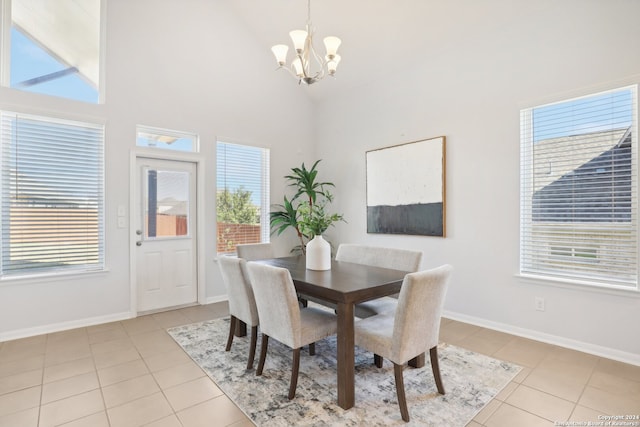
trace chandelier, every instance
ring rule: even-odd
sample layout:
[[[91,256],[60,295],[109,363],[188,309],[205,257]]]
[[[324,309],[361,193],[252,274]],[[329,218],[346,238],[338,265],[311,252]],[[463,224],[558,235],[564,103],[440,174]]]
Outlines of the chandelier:
[[[287,55],[289,47],[283,44],[274,45],[271,49],[275,56],[278,64],[278,69],[286,69],[294,77],[298,79],[299,84],[303,82],[309,85],[319,81],[327,75],[334,76],[336,71],[337,66],[341,58],[336,52],[341,43],[340,39],[334,36],[324,37],[324,43],[326,50],[326,54],[324,58],[317,54],[313,46],[313,34],[314,28],[312,27],[310,14],[311,0],[308,0],[308,15],[306,25],[306,30],[294,30],[289,33],[292,40],[295,51],[295,56],[290,66],[287,66]]]

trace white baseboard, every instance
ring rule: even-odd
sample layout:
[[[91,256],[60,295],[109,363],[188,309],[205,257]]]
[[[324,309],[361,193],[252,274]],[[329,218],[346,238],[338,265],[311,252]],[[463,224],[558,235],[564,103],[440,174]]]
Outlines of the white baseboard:
[[[129,319],[136,317],[136,313],[130,312],[122,312],[108,315],[57,323],[5,332],[0,332],[0,342],[30,337],[45,334],[64,331],[77,328],[90,326]],[[224,295],[207,298],[204,304],[209,304],[214,303],[228,301],[228,295]],[[150,313],[137,313],[138,316]]]
[[[101,316],[51,324],[30,328],[21,329],[4,333],[0,332],[0,342],[30,337],[45,334],[73,329],[82,327],[86,327],[100,324],[129,319],[135,317],[131,312],[122,312]]]
[[[208,304],[221,302],[228,301],[228,297],[225,293],[225,295],[216,296],[207,298],[205,304]]]
[[[635,354],[571,339],[559,336],[548,334],[533,330],[517,327],[510,325],[449,311],[444,311],[443,317],[510,334],[543,342],[583,352],[633,365],[640,366],[640,354]]]

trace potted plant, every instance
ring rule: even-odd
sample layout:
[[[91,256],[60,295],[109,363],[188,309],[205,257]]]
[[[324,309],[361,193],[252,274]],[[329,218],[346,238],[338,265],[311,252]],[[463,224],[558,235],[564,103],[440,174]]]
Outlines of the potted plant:
[[[294,187],[296,191],[290,200],[285,195],[283,204],[274,205],[274,210],[270,212],[270,222],[272,233],[279,235],[289,228],[294,228],[300,242],[292,251],[299,251],[307,256],[307,244],[316,237],[322,238],[322,234],[337,221],[344,221],[343,214],[329,213],[327,208],[334,198],[327,187],[336,187],[332,182],[321,182],[317,180],[318,171],[317,166],[321,160],[317,160],[308,170],[303,162],[300,168],[296,167],[291,169],[292,174],[285,176],[290,186]]]

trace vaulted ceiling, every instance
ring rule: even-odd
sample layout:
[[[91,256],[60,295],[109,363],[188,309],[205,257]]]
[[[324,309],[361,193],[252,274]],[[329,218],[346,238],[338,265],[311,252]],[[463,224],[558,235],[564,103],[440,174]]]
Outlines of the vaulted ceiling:
[[[416,63],[435,59],[439,50],[454,48],[457,43],[464,43],[466,39],[482,37],[489,32],[500,31],[501,26],[514,24],[534,8],[540,9],[551,3],[545,0],[540,2],[504,0],[490,1],[461,0],[311,0],[311,17],[315,32],[315,46],[323,55],[324,51],[322,40],[325,36],[334,35],[343,39],[339,52],[342,58],[334,81],[322,81],[305,89],[312,98],[323,99],[352,87],[384,78],[388,73],[398,73]],[[307,18],[307,0],[234,0],[228,2],[229,6],[247,26],[269,54],[271,45],[283,43],[290,45],[289,30],[303,29]],[[276,67],[275,59],[265,67]],[[282,70],[282,79],[290,77]]]

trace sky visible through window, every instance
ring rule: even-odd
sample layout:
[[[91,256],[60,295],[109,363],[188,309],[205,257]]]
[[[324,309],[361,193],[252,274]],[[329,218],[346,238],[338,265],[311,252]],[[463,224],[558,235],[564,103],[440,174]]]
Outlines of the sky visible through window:
[[[602,94],[539,107],[533,109],[533,134],[534,142],[551,138],[555,138],[630,127],[633,120],[633,96],[632,89],[626,89]]]
[[[15,27],[11,31],[11,54],[10,83],[11,87],[32,92],[68,98],[93,103],[98,103],[98,91],[83,79],[78,73],[74,73],[48,81],[29,86],[21,86],[20,83],[38,77],[69,68],[68,66],[59,62]]]

